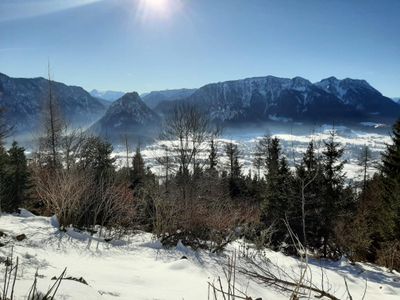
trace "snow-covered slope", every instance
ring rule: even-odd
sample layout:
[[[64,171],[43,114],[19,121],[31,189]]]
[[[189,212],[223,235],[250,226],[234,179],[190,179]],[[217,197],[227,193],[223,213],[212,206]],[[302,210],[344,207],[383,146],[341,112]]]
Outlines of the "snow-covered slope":
[[[367,114],[371,114],[387,116],[395,115],[393,111],[398,113],[397,108],[390,100],[390,98],[384,97],[379,91],[374,88],[366,81],[347,78],[342,80],[340,80],[334,77],[330,77],[319,82],[315,83],[315,85],[323,89],[329,93],[335,96],[346,105],[352,107],[357,111]]]
[[[226,284],[223,269],[229,257],[235,252],[240,255],[237,262],[238,267],[247,267],[246,259],[252,257],[260,267],[279,266],[281,274],[285,272],[297,278],[302,266],[298,259],[285,256],[280,253],[267,250],[257,252],[249,245],[239,241],[230,244],[224,254],[212,254],[206,251],[195,252],[181,244],[171,249],[164,249],[158,240],[150,234],[144,233],[131,234],[119,240],[106,242],[101,238],[69,228],[66,232],[59,232],[55,218],[37,217],[24,210],[21,215],[1,215],[0,220],[0,230],[8,235],[0,239],[6,245],[0,248],[1,257],[9,256],[13,247],[14,257],[19,257],[20,263],[16,285],[16,300],[24,299],[31,285],[36,271],[38,270],[39,289],[46,290],[54,282],[51,278],[60,274],[66,266],[68,276],[84,279],[89,285],[65,279],[61,284],[57,299],[81,300],[104,299],[138,300],[151,299],[180,299],[201,300],[208,299],[208,282],[215,282],[219,275],[225,288]],[[346,299],[345,277],[354,300],[361,299],[366,286],[366,299],[388,300],[400,298],[400,274],[387,272],[382,268],[373,265],[361,264],[352,265],[343,259],[337,262],[318,260],[311,260],[309,264],[314,284],[320,288],[323,277],[325,290],[335,295],[340,299]],[[284,300],[289,299],[289,295],[278,291],[237,273],[236,278],[236,289],[246,292],[253,298]],[[26,235],[26,239],[19,242],[13,238],[22,233]],[[3,271],[5,266],[1,263],[0,267]],[[1,273],[0,282],[4,281]],[[315,296],[312,292],[311,299]]]
[[[222,122],[252,122],[272,120],[288,120],[322,122],[329,123],[342,120],[357,121],[374,118],[379,119],[395,119],[400,113],[400,109],[389,98],[385,97],[363,80],[357,80],[349,79],[339,80],[333,77],[326,79],[314,84],[304,78],[296,77],[291,79],[268,76],[208,84],[198,89],[192,95],[180,101],[190,102],[198,105],[206,111],[214,120]],[[159,104],[156,110],[165,115],[174,103],[164,101]]]

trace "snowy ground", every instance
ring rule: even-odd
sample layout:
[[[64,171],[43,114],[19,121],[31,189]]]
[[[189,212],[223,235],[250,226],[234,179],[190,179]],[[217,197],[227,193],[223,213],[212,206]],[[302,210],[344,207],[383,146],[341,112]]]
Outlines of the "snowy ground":
[[[58,275],[67,267],[67,276],[82,277],[87,281],[88,285],[73,281],[66,280],[62,282],[57,299],[175,299],[208,299],[208,282],[213,282],[219,276],[224,277],[222,268],[227,261],[227,257],[234,252],[267,258],[287,272],[296,277],[302,264],[296,259],[268,250],[258,253],[239,241],[229,245],[224,255],[211,254],[205,251],[195,252],[181,245],[173,249],[164,249],[151,234],[143,233],[128,236],[121,240],[107,243],[97,238],[90,239],[89,235],[71,229],[64,233],[58,231],[56,219],[52,218],[34,216],[24,210],[22,215],[1,215],[0,220],[0,230],[9,235],[0,239],[7,245],[0,248],[0,256],[4,257],[10,254],[12,245],[14,249],[14,255],[20,258],[20,266],[16,287],[18,299],[24,299],[37,269],[39,274],[39,287],[44,290],[54,282],[51,278]],[[351,265],[343,258],[340,262],[318,261],[311,261],[310,266],[314,284],[320,286],[323,272],[325,288],[342,300],[347,298],[344,285],[344,277],[347,280],[353,299],[362,299],[366,285],[366,299],[400,299],[400,274],[387,272],[382,268],[364,264]],[[288,295],[280,293],[270,287],[258,284],[240,274],[237,274],[236,286],[253,298],[272,299],[288,299]],[[28,239],[18,242],[12,238],[21,233],[25,233]],[[239,258],[238,265],[246,265]],[[0,269],[4,270],[4,264],[0,264]],[[1,273],[0,282],[4,280]],[[185,255],[188,259],[180,259]],[[263,267],[263,261],[258,264]]]
[[[244,174],[248,174],[249,171],[256,175],[256,170],[253,164],[254,155],[257,141],[266,133],[279,138],[281,142],[283,152],[292,167],[300,162],[303,154],[306,150],[310,141],[314,140],[317,152],[322,153],[324,146],[323,141],[329,139],[332,126],[326,125],[314,128],[305,129],[306,127],[298,125],[298,128],[271,128],[267,130],[248,130],[225,132],[221,138],[217,140],[217,147],[219,154],[219,168],[227,166],[228,160],[223,150],[224,144],[231,142],[238,144],[239,150],[241,151],[240,162],[242,164]],[[371,165],[367,172],[371,175],[377,170],[376,168],[381,157],[381,153],[386,149],[386,145],[392,141],[389,135],[389,129],[374,132],[358,129],[353,129],[342,126],[337,126],[335,130],[337,134],[336,140],[345,149],[343,159],[346,161],[344,169],[349,179],[353,181],[360,181],[363,177],[363,168],[360,164],[360,159],[363,146],[367,145],[371,152]],[[171,148],[173,142],[167,141],[159,141],[142,149],[142,153],[147,165],[151,167],[152,171],[156,174],[160,175],[164,174],[164,170],[158,163],[157,159],[166,155],[165,147]],[[118,158],[117,163],[119,167],[126,166],[126,149],[122,146],[117,146],[114,155]],[[201,148],[198,157],[207,160],[209,144],[204,144]]]

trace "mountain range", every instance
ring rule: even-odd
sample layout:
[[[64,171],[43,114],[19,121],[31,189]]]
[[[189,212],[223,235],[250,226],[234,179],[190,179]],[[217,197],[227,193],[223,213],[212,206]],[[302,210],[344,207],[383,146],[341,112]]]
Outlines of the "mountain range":
[[[66,119],[76,126],[90,127],[89,131],[115,140],[125,134],[130,134],[136,139],[144,140],[150,136],[154,136],[163,120],[175,105],[186,103],[198,106],[202,110],[214,121],[227,126],[242,125],[246,123],[256,124],[267,121],[328,123],[337,122],[355,123],[364,122],[385,122],[390,125],[400,114],[400,105],[391,99],[384,96],[364,80],[346,78],[342,80],[332,77],[327,78],[315,83],[301,77],[285,78],[267,76],[207,84],[199,89],[181,89],[149,92],[141,97],[136,93],[106,92],[93,91],[89,93],[80,87],[67,85],[57,82],[52,83],[53,89]],[[13,78],[0,73],[0,107],[6,108],[6,120],[15,127],[18,132],[30,131],[37,126],[42,110],[43,102],[48,95],[49,81],[43,78]],[[110,101],[118,96],[122,96],[113,102]]]
[[[340,80],[334,77],[326,78],[317,83],[313,83],[299,76],[292,79],[268,76],[208,84],[198,89],[190,96],[182,100],[175,101],[175,103],[182,101],[197,105],[215,121],[228,124],[263,122],[270,120],[312,122],[326,122],[339,121],[343,122],[380,121],[391,122],[400,116],[400,106],[396,105],[391,99],[384,96],[364,80],[346,79]],[[164,102],[158,104],[155,109],[159,114],[168,115],[172,102]]]
[[[125,94],[124,92],[116,91],[108,91],[110,90],[104,91],[100,91],[96,89],[93,89],[90,93],[93,97],[105,100],[111,102],[112,102],[120,98]]]
[[[41,77],[28,79],[26,78],[12,78],[4,74],[0,73],[0,107],[5,108],[5,117],[8,123],[13,126],[17,132],[32,131],[38,128],[45,101],[48,99],[49,89],[49,80]],[[63,114],[64,119],[75,126],[85,126],[99,119],[106,112],[106,106],[98,99],[93,97],[86,91],[82,88],[77,86],[68,86],[62,83],[52,81],[52,90]]]
[[[142,96],[143,101],[151,108],[153,109],[157,107],[161,102],[167,102],[171,101],[184,99],[189,97],[197,90],[195,89],[173,89],[171,90],[153,91]]]

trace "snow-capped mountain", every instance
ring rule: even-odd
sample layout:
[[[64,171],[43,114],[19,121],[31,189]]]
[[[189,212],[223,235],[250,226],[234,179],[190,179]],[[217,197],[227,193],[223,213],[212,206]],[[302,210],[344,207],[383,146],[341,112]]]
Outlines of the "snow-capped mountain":
[[[182,100],[198,105],[203,109],[216,121],[228,123],[239,122],[252,122],[272,120],[285,120],[321,122],[365,120],[376,119],[394,119],[400,115],[400,107],[394,104],[392,100],[384,96],[369,85],[366,81],[349,79],[339,80],[333,77],[328,78],[314,84],[304,78],[296,77],[291,79],[268,76],[208,84],[195,91],[192,95]],[[173,103],[164,101],[157,106],[156,110],[163,114],[167,114]]]
[[[138,93],[133,92],[131,93],[127,93],[119,99],[112,103],[110,107],[107,110],[104,116],[94,124],[89,130],[94,133],[98,134],[111,140],[123,139],[121,138],[126,135],[133,137],[135,139],[145,139],[153,135],[152,133],[157,130],[160,124],[160,117],[143,102]]]
[[[151,108],[154,109],[160,102],[167,101],[180,100],[188,97],[192,95],[196,90],[197,89],[173,89],[171,90],[153,91],[142,96],[143,101]]]
[[[49,85],[49,80],[40,77],[31,79],[23,78],[12,78],[4,74],[0,73],[0,107],[6,108],[6,121],[15,127],[16,132],[31,131],[35,129],[40,121],[44,103],[48,99]],[[52,82],[52,86],[53,94],[57,100],[64,117],[68,121],[74,126],[86,126],[92,123],[98,119],[104,114],[106,107],[97,99],[93,97],[81,87],[73,86],[68,86],[62,83],[56,82]]]
[[[93,97],[98,98],[112,102],[120,98],[125,94],[124,92],[116,91],[100,91],[96,89],[93,89],[90,93]]]
[[[347,78],[342,80],[340,80],[334,77],[330,77],[315,84],[330,93],[334,95],[346,105],[353,107],[357,111],[367,114],[378,114],[384,116],[394,116],[392,109],[396,110],[389,98],[385,97],[377,90],[371,86],[364,80],[359,80]]]
[[[392,98],[392,100],[396,103],[400,105],[400,97],[395,97],[397,98]]]

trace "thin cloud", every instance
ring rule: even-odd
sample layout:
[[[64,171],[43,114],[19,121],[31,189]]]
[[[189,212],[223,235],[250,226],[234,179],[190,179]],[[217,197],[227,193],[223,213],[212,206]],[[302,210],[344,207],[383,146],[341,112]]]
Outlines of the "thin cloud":
[[[103,1],[101,0],[60,0],[56,1],[52,0],[38,0],[34,1],[26,0],[2,0],[0,3],[0,22],[8,21],[38,16],[45,14],[53,13],[59,11],[71,8],[86,5],[94,2]]]

